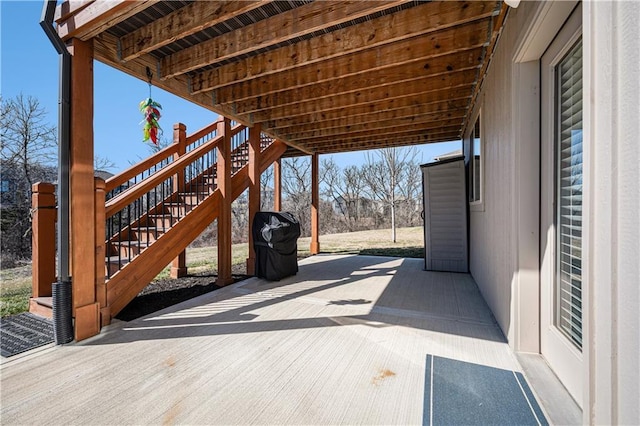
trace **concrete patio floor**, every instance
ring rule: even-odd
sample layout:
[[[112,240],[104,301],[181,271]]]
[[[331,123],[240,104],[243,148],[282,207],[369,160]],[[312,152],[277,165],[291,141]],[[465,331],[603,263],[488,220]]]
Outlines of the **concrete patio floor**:
[[[1,424],[425,424],[425,359],[430,355],[518,372],[522,370],[470,275],[422,271],[423,260],[359,256],[320,256],[302,260],[299,274],[276,283],[251,278],[129,323],[117,322],[89,341],[39,350],[25,356],[3,360],[1,367]]]

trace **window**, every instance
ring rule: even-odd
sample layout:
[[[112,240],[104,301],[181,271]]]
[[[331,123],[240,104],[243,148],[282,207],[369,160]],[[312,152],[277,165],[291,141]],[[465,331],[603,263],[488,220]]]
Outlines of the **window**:
[[[582,212],[583,175],[582,74],[582,44],[580,40],[567,54],[556,67],[556,134],[555,138],[556,152],[556,275],[556,295],[555,324],[578,348],[582,347]]]
[[[481,144],[480,121],[480,117],[478,117],[474,125],[474,128],[470,136],[469,174],[469,201],[473,203],[481,201],[481,185],[482,177]]]

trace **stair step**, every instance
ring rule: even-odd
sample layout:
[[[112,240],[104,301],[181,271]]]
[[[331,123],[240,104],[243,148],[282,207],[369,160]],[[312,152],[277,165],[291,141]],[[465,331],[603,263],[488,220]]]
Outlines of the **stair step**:
[[[148,247],[150,244],[136,240],[129,240],[125,241],[115,241],[111,242],[111,244],[129,247]]]
[[[167,214],[156,214],[152,215],[147,215],[147,225],[151,227],[164,228],[169,228],[177,223],[178,219]]]
[[[160,227],[156,227],[148,226],[146,227],[143,226],[131,228],[131,232],[135,234],[134,238],[140,241],[145,242],[152,242],[156,240],[170,228]]]
[[[120,270],[124,266],[129,263],[129,259],[121,256],[110,256],[105,258],[105,272],[109,277]]]
[[[178,193],[178,197],[186,202],[190,204],[195,205],[207,198],[210,194],[212,193],[208,191],[206,192],[197,192],[182,192]],[[196,189],[201,189],[200,187]]]
[[[149,242],[143,242],[136,240],[134,241],[119,241],[111,242],[111,244],[116,250],[120,249],[119,250],[121,257],[131,258],[136,256],[141,253],[142,250],[147,248],[152,244]]]

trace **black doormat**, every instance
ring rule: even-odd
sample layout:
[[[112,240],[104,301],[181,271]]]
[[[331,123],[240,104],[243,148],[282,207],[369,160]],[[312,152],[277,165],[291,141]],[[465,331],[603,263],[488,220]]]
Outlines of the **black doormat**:
[[[52,321],[29,313],[23,313],[6,317],[0,319],[0,348],[2,357],[8,357],[54,342],[53,324]]]
[[[543,426],[549,424],[522,373],[430,355],[427,354],[423,425],[532,425]]]

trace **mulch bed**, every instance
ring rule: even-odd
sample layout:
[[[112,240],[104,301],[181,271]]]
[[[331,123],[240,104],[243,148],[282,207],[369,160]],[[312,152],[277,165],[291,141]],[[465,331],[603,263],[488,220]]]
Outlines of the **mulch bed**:
[[[150,284],[141,291],[115,318],[124,321],[130,321],[152,313],[173,305],[221,288],[215,284],[218,276],[209,271],[204,273],[189,275],[185,277],[177,279],[168,278],[155,281]],[[241,281],[250,277],[238,272],[236,267],[232,268],[234,282]]]

